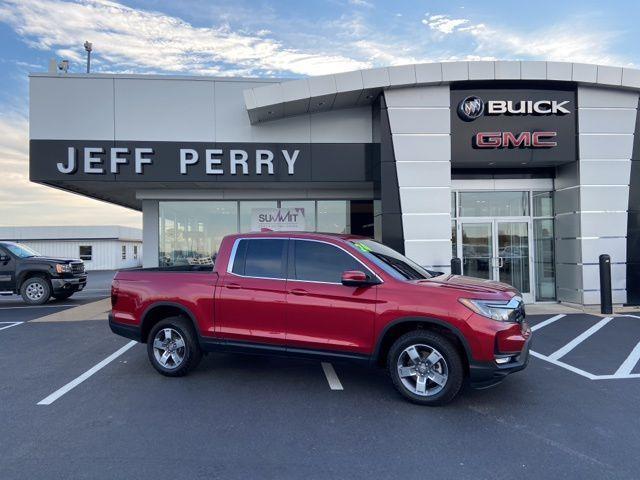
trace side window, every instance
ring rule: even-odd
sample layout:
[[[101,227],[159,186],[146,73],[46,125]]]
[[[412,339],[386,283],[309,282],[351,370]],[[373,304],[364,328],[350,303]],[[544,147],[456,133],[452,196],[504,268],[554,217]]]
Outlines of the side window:
[[[244,276],[281,279],[285,278],[286,251],[287,239],[243,239],[238,243],[232,269],[233,273]]]
[[[92,246],[79,246],[79,258],[84,261],[91,261],[92,259]]]
[[[349,254],[335,246],[320,242],[295,240],[294,267],[294,278],[300,280],[324,282],[337,283],[341,283],[342,272],[350,270],[356,270],[368,272],[365,267]]]

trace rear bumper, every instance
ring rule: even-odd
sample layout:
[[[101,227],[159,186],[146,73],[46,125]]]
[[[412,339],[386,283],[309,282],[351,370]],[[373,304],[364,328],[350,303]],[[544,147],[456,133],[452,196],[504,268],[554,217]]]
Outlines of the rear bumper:
[[[52,278],[51,283],[54,294],[72,291],[80,291],[84,289],[86,285],[87,281],[87,275],[85,274],[67,278]]]
[[[109,326],[112,332],[116,334],[136,341],[141,342],[141,332],[140,327],[129,325],[122,324],[114,321],[113,315],[109,312],[108,318]]]
[[[481,389],[490,387],[499,383],[511,374],[523,370],[528,365],[529,357],[529,351],[530,339],[525,344],[521,353],[512,361],[504,365],[500,365],[495,362],[471,362],[469,368],[469,379],[472,388]]]

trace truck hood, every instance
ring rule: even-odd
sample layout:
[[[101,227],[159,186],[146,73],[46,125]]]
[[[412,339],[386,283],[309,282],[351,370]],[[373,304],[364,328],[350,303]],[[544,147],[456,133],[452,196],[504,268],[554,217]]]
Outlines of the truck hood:
[[[29,257],[21,259],[22,262],[39,263],[58,263],[63,264],[77,262],[82,262],[78,259],[60,258],[42,256],[36,256],[32,257]]]
[[[507,299],[520,294],[517,289],[507,284],[495,281],[459,275],[443,275],[426,280],[421,280],[414,282],[417,285],[432,286],[436,285],[441,288],[452,289],[469,294],[475,294],[479,296],[493,296]]]

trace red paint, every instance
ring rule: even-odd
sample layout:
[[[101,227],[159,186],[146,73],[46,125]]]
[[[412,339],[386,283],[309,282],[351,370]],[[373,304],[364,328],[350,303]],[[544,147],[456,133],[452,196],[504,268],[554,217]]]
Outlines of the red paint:
[[[160,303],[178,304],[192,314],[201,336],[236,341],[372,355],[387,327],[401,319],[435,319],[447,328],[459,332],[468,346],[471,356],[470,361],[493,362],[496,354],[521,352],[531,333],[526,325],[492,320],[473,313],[458,301],[460,297],[490,300],[508,300],[518,292],[508,285],[460,276],[447,275],[419,281],[403,281],[394,278],[365,257],[347,240],[360,238],[346,235],[270,232],[255,234],[231,235],[223,240],[213,272],[120,271],[113,282],[113,314],[115,322],[133,326],[139,325],[148,309]],[[303,238],[320,240],[340,246],[353,254],[384,282],[377,285],[360,286],[272,279],[244,278],[227,272],[227,265],[234,239],[252,236],[287,238]]]

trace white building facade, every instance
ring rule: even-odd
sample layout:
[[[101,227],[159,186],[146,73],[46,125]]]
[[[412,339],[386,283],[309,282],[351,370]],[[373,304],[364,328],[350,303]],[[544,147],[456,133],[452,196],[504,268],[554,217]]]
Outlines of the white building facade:
[[[116,270],[126,268],[133,268],[142,266],[143,251],[142,242],[142,231],[136,228],[117,226],[42,226],[38,227],[0,227],[0,240],[17,242],[28,246],[44,256],[55,258],[62,258],[81,259],[85,264],[85,270]]]

